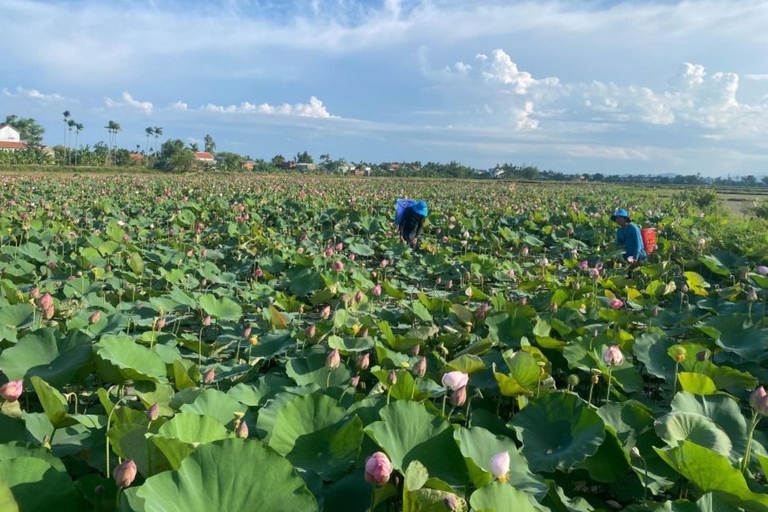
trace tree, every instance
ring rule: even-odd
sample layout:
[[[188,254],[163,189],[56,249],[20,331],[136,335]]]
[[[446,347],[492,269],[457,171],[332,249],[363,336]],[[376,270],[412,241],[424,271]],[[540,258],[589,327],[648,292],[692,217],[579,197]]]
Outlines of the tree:
[[[306,151],[302,152],[304,153],[297,153],[296,158],[296,162],[301,163],[307,163],[309,164],[314,163],[312,156]]]
[[[110,120],[105,128],[108,130],[109,136],[109,142],[113,152],[115,156],[112,160],[116,160],[117,146],[117,133],[122,130],[120,124],[112,120]]]
[[[75,134],[75,158],[74,165],[77,165],[78,146],[79,136],[80,132],[84,129],[84,125],[80,123],[76,123],[75,126],[76,131]]]
[[[71,146],[72,136],[72,130],[76,127],[77,123],[74,119],[70,118],[67,122],[69,135],[69,143]],[[67,161],[67,165],[71,165],[72,156],[71,153],[71,147],[68,152]]]
[[[7,115],[4,123],[11,125],[19,131],[21,140],[26,142],[29,147],[36,149],[40,147],[42,143],[42,137],[45,131],[45,129],[41,126],[32,118],[21,118],[16,115]]]
[[[154,134],[154,128],[152,127],[147,127],[146,129],[145,127],[146,140],[145,153],[148,153],[149,138]]]
[[[272,158],[271,163],[275,166],[279,166],[285,163],[287,161],[286,160],[283,156],[278,154],[279,155],[276,155]]]
[[[69,110],[65,110],[63,113],[63,123],[64,121],[66,127],[65,130],[65,147],[67,148],[67,152],[68,152],[69,144],[69,139],[68,137],[70,133],[70,131],[68,127],[71,116],[71,114]]]
[[[190,148],[193,152],[197,152],[199,151],[199,147],[198,143],[194,142],[193,142],[189,144],[189,150]]]
[[[194,168],[196,159],[193,153],[187,148],[182,140],[177,139],[175,140],[169,140],[163,143],[160,150],[156,167],[163,170],[174,172],[180,172],[192,170]]]
[[[204,144],[205,152],[211,153],[212,155],[215,154],[216,148],[216,144],[214,140],[211,135],[207,134],[204,138]]]
[[[161,127],[154,127],[155,147],[155,152],[157,152],[157,142],[159,137],[163,135],[163,128]]]

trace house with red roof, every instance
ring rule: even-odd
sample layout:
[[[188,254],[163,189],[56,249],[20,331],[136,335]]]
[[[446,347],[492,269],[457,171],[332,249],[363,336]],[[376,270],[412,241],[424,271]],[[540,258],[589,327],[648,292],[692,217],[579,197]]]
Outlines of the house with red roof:
[[[213,155],[211,153],[207,152],[194,152],[194,154],[197,160],[198,161],[202,163],[215,163],[215,159]]]
[[[0,125],[0,150],[10,151],[23,150],[27,148],[27,144],[20,139],[20,132],[16,128],[9,124],[4,123]]]

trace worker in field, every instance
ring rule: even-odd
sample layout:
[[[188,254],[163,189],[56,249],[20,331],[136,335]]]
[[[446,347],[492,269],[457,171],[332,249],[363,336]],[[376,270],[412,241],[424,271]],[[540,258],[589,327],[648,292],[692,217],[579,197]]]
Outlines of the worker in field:
[[[416,202],[408,200],[399,199],[396,203],[396,212],[395,221],[398,226],[398,233],[402,241],[409,244],[410,247],[417,247],[420,235],[424,225],[424,221],[428,213],[427,203],[423,200]]]
[[[628,277],[632,278],[632,273],[643,261],[647,259],[647,254],[645,250],[640,228],[632,222],[626,209],[619,209],[611,216],[611,220],[615,222],[619,227],[616,231],[617,241],[617,245],[623,245],[625,251],[623,256],[629,264]]]

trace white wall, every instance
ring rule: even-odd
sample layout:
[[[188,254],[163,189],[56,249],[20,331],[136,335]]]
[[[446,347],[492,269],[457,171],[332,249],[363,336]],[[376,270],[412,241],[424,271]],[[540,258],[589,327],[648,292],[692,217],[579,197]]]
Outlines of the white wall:
[[[19,132],[13,128],[9,126],[5,126],[0,129],[0,141],[9,142],[20,142]]]

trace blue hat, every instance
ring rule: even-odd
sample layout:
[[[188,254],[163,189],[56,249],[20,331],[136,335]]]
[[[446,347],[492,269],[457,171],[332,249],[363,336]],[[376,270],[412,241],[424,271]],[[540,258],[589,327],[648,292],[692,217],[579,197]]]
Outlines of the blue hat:
[[[615,221],[617,217],[622,217],[626,218],[627,222],[631,222],[631,220],[628,213],[626,209],[618,209],[611,217],[611,221]]]
[[[425,201],[422,200],[417,203],[413,205],[413,208],[414,212],[418,214],[426,217],[428,213],[428,210],[427,205]]]

